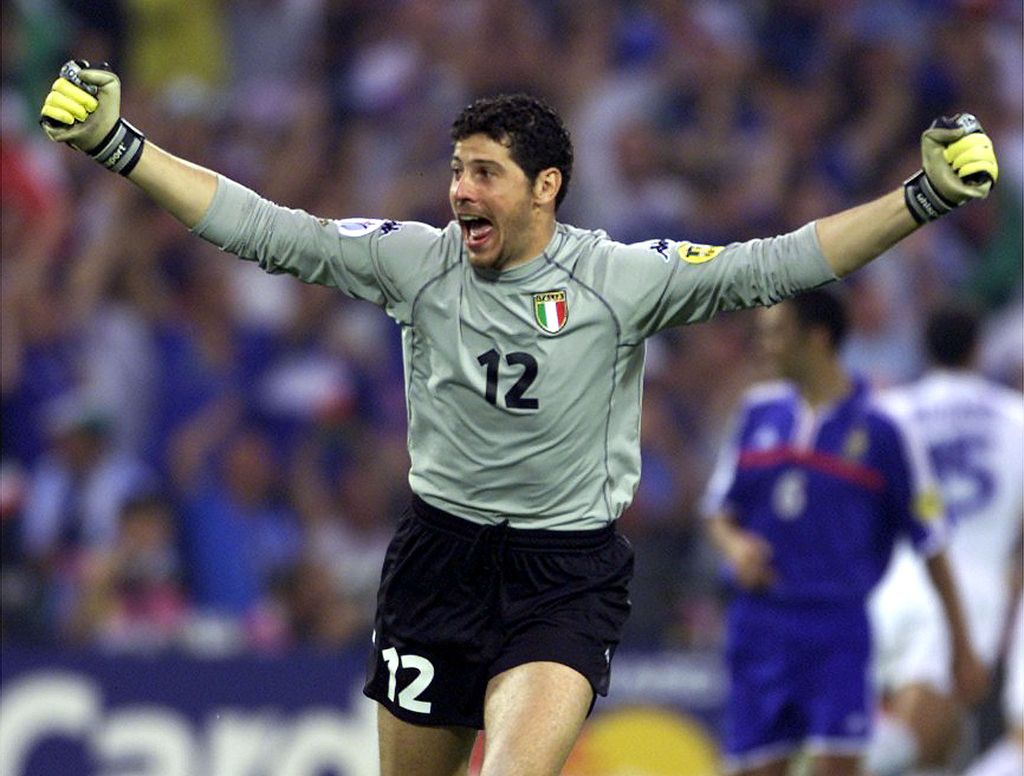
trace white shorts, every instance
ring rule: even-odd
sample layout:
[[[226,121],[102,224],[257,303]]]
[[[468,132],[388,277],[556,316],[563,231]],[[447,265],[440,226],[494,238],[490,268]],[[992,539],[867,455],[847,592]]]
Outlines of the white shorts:
[[[900,544],[895,551],[888,572],[869,598],[869,610],[873,639],[873,675],[879,692],[890,691],[911,684],[928,684],[944,695],[952,691],[950,640],[940,601],[932,586],[923,560],[908,546]]]

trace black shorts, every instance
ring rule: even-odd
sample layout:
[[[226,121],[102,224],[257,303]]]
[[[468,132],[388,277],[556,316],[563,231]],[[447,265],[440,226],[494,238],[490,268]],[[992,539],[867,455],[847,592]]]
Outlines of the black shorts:
[[[569,531],[512,529],[506,524],[485,527],[441,511],[414,497],[413,508],[403,517],[385,558],[375,621],[374,641],[364,692],[402,720],[418,724],[483,728],[483,701],[488,680],[504,671],[527,662],[548,661],[565,664],[585,676],[597,694],[607,695],[611,661],[630,610],[628,587],[633,568],[633,549],[612,525],[597,530]]]

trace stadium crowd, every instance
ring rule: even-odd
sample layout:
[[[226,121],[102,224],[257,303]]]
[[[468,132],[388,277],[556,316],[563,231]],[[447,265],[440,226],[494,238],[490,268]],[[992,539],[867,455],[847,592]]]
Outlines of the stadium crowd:
[[[116,63],[124,83],[124,114],[162,146],[226,173],[273,200],[330,218],[364,216],[446,223],[450,120],[474,96],[522,89],[546,98],[565,115],[576,146],[576,167],[560,220],[606,231],[625,243],[670,235],[712,245],[785,231],[894,187],[919,164],[917,137],[935,116],[967,108],[981,117],[1000,154],[1001,178],[991,198],[922,230],[844,284],[854,324],[843,361],[878,384],[903,383],[921,372],[920,324],[929,307],[950,295],[973,299],[987,311],[983,367],[988,376],[1021,388],[1024,311],[1021,300],[1022,78],[1020,4],[1006,0],[702,0],[688,4],[663,0],[121,0],[37,4],[10,0],[3,13],[1,324],[0,637],[10,643],[87,645],[114,650],[194,649],[203,653],[335,646],[368,636],[380,563],[396,517],[408,502],[399,328],[374,309],[327,289],[263,275],[257,267],[221,255],[83,156],[61,155],[35,127],[38,107],[61,62],[72,56]],[[649,344],[643,420],[643,480],[620,526],[638,550],[627,642],[633,646],[716,648],[722,639],[717,560],[701,534],[696,507],[739,394],[765,371],[756,351],[750,313],[660,335]]]

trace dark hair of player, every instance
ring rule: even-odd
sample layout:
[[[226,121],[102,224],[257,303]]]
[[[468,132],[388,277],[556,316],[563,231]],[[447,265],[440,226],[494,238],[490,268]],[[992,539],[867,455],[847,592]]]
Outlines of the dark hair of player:
[[[475,134],[483,134],[495,141],[507,145],[512,160],[521,168],[532,183],[542,170],[554,167],[560,170],[562,178],[561,186],[556,196],[555,205],[557,211],[567,192],[573,163],[573,148],[569,133],[558,113],[538,98],[519,93],[478,99],[461,111],[452,124],[451,139],[456,142]]]
[[[834,293],[820,289],[814,289],[794,296],[790,301],[801,328],[819,327],[826,330],[833,350],[839,350],[845,340],[848,327],[848,321],[844,302]]]
[[[978,337],[980,322],[977,312],[966,304],[948,303],[935,308],[928,316],[924,332],[925,347],[929,358],[937,365],[947,367],[961,367],[966,365],[972,357]]]

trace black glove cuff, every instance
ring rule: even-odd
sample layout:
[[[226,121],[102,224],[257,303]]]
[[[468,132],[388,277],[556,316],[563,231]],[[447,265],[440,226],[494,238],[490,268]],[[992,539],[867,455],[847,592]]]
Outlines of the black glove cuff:
[[[145,134],[120,117],[117,122],[105,138],[93,149],[88,152],[91,157],[110,170],[126,176],[133,170],[141,156],[145,140]]]
[[[956,208],[956,204],[946,201],[938,192],[927,177],[923,170],[919,170],[903,183],[905,203],[915,221],[919,224],[923,224],[933,221]]]

